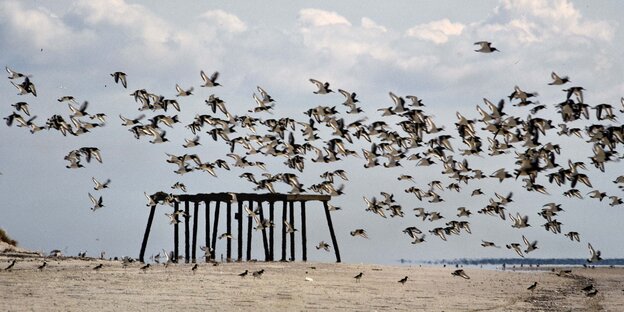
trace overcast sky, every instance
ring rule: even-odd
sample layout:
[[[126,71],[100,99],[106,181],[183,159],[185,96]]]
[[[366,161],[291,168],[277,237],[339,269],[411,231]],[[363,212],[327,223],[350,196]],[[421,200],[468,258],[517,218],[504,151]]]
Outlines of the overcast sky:
[[[456,112],[473,119],[481,118],[476,109],[484,97],[494,102],[507,97],[517,85],[526,91],[539,93],[537,100],[548,107],[538,116],[562,123],[554,105],[565,100],[564,88],[583,85],[587,104],[609,103],[621,110],[620,99],[624,94],[621,16],[624,12],[624,4],[617,1],[342,1],[275,1],[250,4],[246,1],[203,1],[182,6],[170,1],[1,1],[0,5],[0,64],[31,76],[39,96],[20,95],[7,78],[0,85],[0,115],[5,118],[14,111],[10,104],[26,100],[39,126],[55,113],[69,119],[69,108],[56,100],[65,94],[89,102],[88,113],[106,113],[106,126],[75,138],[47,129],[32,135],[26,128],[0,126],[0,225],[25,248],[47,251],[60,248],[70,255],[86,250],[91,256],[105,250],[109,256],[137,256],[148,213],[144,192],[169,191],[177,180],[187,185],[189,193],[233,191],[253,193],[253,185],[237,177],[246,170],[218,171],[218,178],[197,171],[179,177],[165,154],[197,153],[203,160],[227,159],[228,147],[221,141],[215,142],[206,134],[201,135],[202,146],[189,150],[183,148],[184,139],[194,136],[183,126],[191,123],[195,115],[210,113],[203,101],[213,93],[223,99],[231,112],[241,116],[254,107],[253,92],[261,85],[276,101],[274,115],[261,118],[290,117],[303,122],[309,119],[302,112],[319,105],[336,106],[348,122],[366,116],[371,121],[383,119],[377,109],[394,105],[387,92],[418,96],[425,104],[424,110],[453,138],[454,149],[463,148],[454,125]],[[558,163],[566,165],[568,159],[587,162],[593,188],[579,186],[586,200],[572,199],[560,195],[570,186],[557,187],[541,177],[551,196],[526,192],[520,179],[472,181],[459,193],[444,189],[442,205],[421,202],[403,190],[413,185],[426,190],[428,181],[454,182],[441,174],[442,166],[419,167],[405,160],[402,168],[363,168],[364,160],[355,158],[327,165],[308,164],[299,179],[307,186],[321,182],[319,175],[326,170],[346,169],[345,194],[331,201],[343,210],[332,213],[344,261],[386,263],[401,259],[517,257],[511,250],[480,247],[481,239],[503,245],[522,241],[522,235],[539,242],[539,247],[530,257],[588,257],[587,241],[609,258],[624,257],[621,241],[624,206],[610,207],[607,202],[588,198],[585,194],[595,188],[620,197],[623,193],[611,181],[624,172],[621,163],[609,163],[604,174],[590,166],[591,145],[577,139],[557,136],[554,129],[544,140],[562,145]],[[141,113],[130,92],[143,89],[175,99],[175,85],[195,88],[193,96],[179,99],[181,123],[166,132],[170,142],[153,145],[145,137],[138,141],[121,124],[118,114],[134,118]],[[402,230],[411,225],[427,231],[454,219],[459,205],[471,209],[472,234],[463,233],[444,242],[427,232],[426,243],[413,246]],[[529,229],[512,229],[510,221],[475,213],[497,192],[503,194],[515,193],[508,212],[529,215]],[[330,242],[321,206],[309,205],[308,256],[310,260],[331,261],[334,255],[313,248],[321,239]],[[546,231],[537,212],[548,202],[560,202],[566,211],[559,216],[564,231],[581,232],[580,244]],[[367,211],[362,197],[380,196],[379,191],[393,192],[406,217],[384,219]],[[147,256],[172,247],[171,227],[164,213],[172,210],[162,205],[157,211]],[[347,116],[341,94],[317,95],[308,78],[331,82],[331,87],[357,92],[364,115]],[[481,156],[466,156],[472,166],[489,174],[500,168],[514,169],[514,153],[490,158],[485,151]],[[96,146],[102,151],[103,163],[92,162],[79,169],[67,169],[66,153],[84,146]],[[414,216],[414,207],[440,212],[446,219],[425,223]],[[201,88],[200,70],[219,73],[220,88]],[[292,172],[279,160],[256,155],[249,159],[267,162],[269,172]],[[476,53],[475,41],[490,40],[500,53]],[[119,70],[128,74],[128,90],[114,83],[110,74]],[[572,80],[565,86],[549,86],[552,70]],[[94,192],[91,177],[113,180],[109,189]],[[105,207],[93,213],[88,193],[103,197]],[[505,106],[506,112],[525,119],[529,109]],[[354,228],[366,228],[369,240],[348,235]],[[412,174],[416,182],[397,181],[399,174]],[[596,121],[592,119],[569,125],[582,128]],[[359,152],[371,145],[356,143],[350,147]],[[485,195],[469,196],[478,187]],[[397,119],[386,119],[398,131]],[[220,244],[216,254],[226,252]]]

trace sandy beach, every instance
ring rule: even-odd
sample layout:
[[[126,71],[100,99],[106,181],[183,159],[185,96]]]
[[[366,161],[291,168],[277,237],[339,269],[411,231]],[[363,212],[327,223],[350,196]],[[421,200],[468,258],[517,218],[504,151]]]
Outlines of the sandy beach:
[[[279,262],[199,263],[196,271],[192,270],[193,264],[152,264],[147,270],[140,270],[142,264],[135,262],[124,267],[121,261],[66,258],[46,258],[46,268],[38,269],[44,259],[40,257],[18,257],[14,253],[0,256],[0,269],[7,267],[12,259],[18,260],[12,269],[0,271],[0,311],[127,311],[168,310],[234,311],[238,310],[279,311],[333,310],[350,311],[553,311],[618,311],[624,304],[624,268],[571,268],[571,273],[560,276],[546,267],[535,270],[490,270],[468,267],[464,268],[470,279],[453,276],[454,267],[391,266],[325,263]],[[599,291],[591,298],[581,289],[591,284]],[[264,269],[264,274],[258,278],[252,277],[251,272]],[[526,289],[535,282],[539,282],[533,291]],[[357,281],[354,276],[363,271],[362,279]],[[397,282],[405,276],[409,278],[405,284]],[[238,275],[246,270],[250,272],[245,278]],[[103,264],[101,269],[93,270],[99,264]]]

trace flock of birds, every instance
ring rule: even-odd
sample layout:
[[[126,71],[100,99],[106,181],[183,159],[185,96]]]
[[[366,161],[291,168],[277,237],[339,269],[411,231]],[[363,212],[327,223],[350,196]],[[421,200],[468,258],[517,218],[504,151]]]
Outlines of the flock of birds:
[[[398,95],[389,91],[391,105],[377,109],[379,117],[372,119],[368,106],[361,106],[356,92],[336,89],[343,99],[342,105],[317,106],[303,111],[308,120],[299,120],[289,117],[274,118],[277,101],[261,86],[251,96],[255,104],[241,115],[234,114],[231,105],[214,93],[203,101],[208,106],[184,126],[189,136],[182,145],[188,153],[180,154],[168,153],[164,161],[174,167],[173,172],[181,176],[193,172],[204,172],[214,177],[238,167],[243,173],[238,176],[256,191],[299,193],[310,192],[339,196],[344,194],[344,182],[349,180],[347,172],[336,168],[341,161],[362,159],[364,170],[375,167],[395,169],[399,183],[411,183],[403,192],[434,205],[444,202],[443,192],[461,192],[480,179],[492,179],[501,182],[510,179],[520,180],[527,192],[549,194],[549,184],[569,188],[561,195],[582,199],[585,195],[601,201],[607,197],[611,206],[623,205],[622,197],[594,189],[587,173],[591,165],[603,173],[607,164],[621,159],[618,152],[624,142],[624,126],[611,124],[618,119],[617,109],[608,103],[590,105],[584,101],[584,87],[572,86],[563,90],[561,103],[539,104],[537,92],[528,92],[516,85],[506,99],[493,102],[484,98],[483,105],[475,106],[479,118],[470,118],[457,111],[452,133],[436,124],[433,116],[427,113],[422,99],[413,95]],[[194,87],[184,88],[176,83],[174,99],[142,88],[129,93],[138,106],[139,116],[126,117],[120,114],[121,125],[137,140],[147,140],[152,144],[171,144],[166,131],[181,127],[183,122],[177,113],[183,111],[185,99],[194,96]],[[14,112],[3,119],[9,127],[15,125],[36,134],[43,130],[56,130],[64,136],[81,136],[107,125],[107,114],[92,112],[87,100],[80,104],[72,95],[62,95],[57,100],[68,105],[68,118],[57,114],[48,117],[45,124],[38,124],[27,101],[13,103]],[[479,208],[459,207],[453,219],[445,212],[415,207],[416,220],[436,224],[428,233],[446,242],[450,236],[472,233],[469,220],[474,213],[497,218],[516,229],[530,227],[529,214],[510,213],[507,206],[514,201],[512,192],[505,195],[494,193],[486,206]],[[380,217],[404,217],[404,210],[393,193],[381,192],[378,196],[363,196],[364,210]],[[572,241],[581,242],[580,234],[573,230],[564,231],[557,218],[564,210],[558,202],[545,203],[537,213],[546,231],[564,235]],[[553,136],[576,138],[593,153],[588,162],[577,159],[559,160],[563,146],[546,140]],[[66,169],[77,170],[94,161],[102,163],[102,153],[98,147],[86,146],[68,152]],[[470,165],[469,157],[515,155],[516,161],[488,174]],[[38,96],[31,76],[6,67],[8,78],[20,96]],[[450,184],[436,178],[423,186],[410,173],[421,167],[439,166]],[[299,181],[309,162],[335,168],[320,175],[321,181],[307,187]],[[521,258],[539,248],[538,242],[521,235],[522,242],[507,242],[503,245]],[[213,144],[225,144],[230,150],[223,157],[209,160],[203,155],[189,151]],[[170,192],[145,193],[147,205],[172,204],[177,201],[176,195]],[[327,101],[335,92],[329,82],[311,79],[315,94]],[[426,234],[420,225],[405,228],[402,232],[410,237],[412,244],[425,243]],[[200,70],[201,88],[212,89],[221,86],[218,72],[208,75]],[[556,87],[570,83],[570,78],[552,72],[549,86]],[[127,89],[129,80],[123,71],[111,73],[114,82]],[[92,177],[95,193],[110,187],[111,179],[99,180]],[[253,211],[245,209],[254,218],[258,229],[273,226]],[[284,170],[278,171],[259,159],[283,159]],[[89,194],[93,212],[104,207],[103,197]],[[474,43],[480,47],[476,52],[487,53],[499,51],[487,41]],[[587,262],[601,261],[601,253],[587,242],[590,255]],[[541,112],[557,109],[560,121],[540,117]],[[351,230],[350,236],[369,237],[364,227]],[[187,187],[177,180],[170,189],[186,193]],[[488,195],[481,188],[468,190],[471,197]],[[331,246],[321,240],[316,249],[329,251]],[[495,242],[483,240],[481,246],[500,248]],[[624,176],[619,176],[614,182],[623,189]],[[173,224],[180,215],[167,214]],[[517,107],[519,114],[512,113],[509,106]],[[291,231],[297,230],[287,222],[285,226]],[[624,97],[619,112],[624,114]],[[229,232],[220,236],[232,238]],[[594,120],[593,124],[579,125]]]

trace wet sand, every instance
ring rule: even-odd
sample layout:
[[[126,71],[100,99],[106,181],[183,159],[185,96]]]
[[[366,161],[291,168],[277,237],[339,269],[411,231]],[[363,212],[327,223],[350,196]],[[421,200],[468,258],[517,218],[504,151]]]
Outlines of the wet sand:
[[[238,263],[200,263],[194,273],[191,269],[194,264],[153,264],[147,271],[140,270],[141,264],[135,262],[124,267],[120,261],[89,259],[47,259],[47,266],[42,270],[36,269],[44,262],[42,257],[17,258],[13,255],[0,256],[0,270],[6,267],[11,259],[17,259],[16,265],[9,271],[0,271],[0,311],[147,311],[189,310],[212,311],[250,310],[259,311],[306,311],[310,310],[373,311],[399,310],[422,311],[616,311],[624,307],[624,268],[572,268],[572,274],[559,276],[545,268],[530,271],[490,270],[468,267],[464,268],[470,279],[453,276],[454,267],[393,266],[323,263],[242,262]],[[256,271],[262,269],[266,272],[259,278],[238,276],[243,270]],[[599,292],[591,298],[581,289],[592,283]],[[526,289],[536,280],[539,285],[532,291]],[[363,276],[358,283],[353,276],[363,271]],[[403,285],[397,281],[408,275],[408,281]],[[92,268],[101,263],[103,267],[97,271]]]

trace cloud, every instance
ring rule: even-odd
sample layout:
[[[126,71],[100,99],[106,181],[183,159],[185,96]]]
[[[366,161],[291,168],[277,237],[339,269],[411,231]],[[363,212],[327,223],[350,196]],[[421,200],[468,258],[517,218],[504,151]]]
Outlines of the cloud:
[[[68,50],[70,47],[67,43],[71,40],[78,39],[77,44],[83,43],[90,38],[87,32],[74,31],[69,27],[57,16],[42,8],[24,8],[21,3],[14,1],[7,1],[0,4],[0,25],[4,25],[2,29],[5,44],[10,40],[13,44],[10,46],[27,46],[38,49],[43,47],[47,50]]]
[[[222,10],[211,10],[213,11],[208,11],[202,14],[201,17],[204,21],[208,22],[213,23],[218,27],[228,32],[235,33],[243,32],[247,30],[247,25],[239,18],[235,15],[226,12]]]
[[[415,26],[407,30],[406,35],[410,37],[414,37],[419,39],[433,42],[436,44],[446,43],[449,39],[450,36],[460,36],[465,26],[460,23],[453,23],[447,19],[443,19],[441,20],[435,21],[428,23]]]
[[[309,8],[300,10],[299,15],[299,20],[301,24],[305,26],[318,27],[333,25],[340,25],[351,26],[351,23],[344,17],[335,12],[331,12],[318,9]]]
[[[497,23],[487,23],[483,32],[503,32],[513,35],[515,39],[523,43],[542,42],[563,37],[576,37],[577,41],[592,41],[596,40],[603,41],[609,41],[613,40],[615,29],[613,24],[607,21],[591,20],[584,18],[579,10],[568,0],[551,0],[547,1],[535,0],[523,0],[517,1],[503,0],[494,13],[501,21]]]
[[[376,31],[383,32],[384,33],[388,31],[386,27],[380,25],[371,19],[364,16],[361,20],[361,24],[362,28]]]

